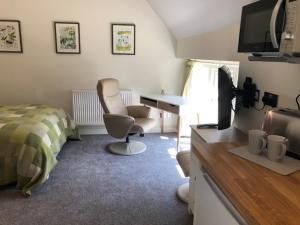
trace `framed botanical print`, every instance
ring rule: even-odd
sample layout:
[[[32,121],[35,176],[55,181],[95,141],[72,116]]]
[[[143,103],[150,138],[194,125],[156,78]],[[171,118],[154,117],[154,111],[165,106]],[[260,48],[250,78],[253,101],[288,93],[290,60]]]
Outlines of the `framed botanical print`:
[[[135,55],[135,24],[112,24],[112,54],[127,55]]]
[[[79,54],[81,53],[80,40],[80,26],[78,22],[54,22],[55,34],[56,53],[61,54]]]
[[[0,20],[0,52],[15,53],[23,53],[22,44],[21,30],[20,21],[16,20]]]

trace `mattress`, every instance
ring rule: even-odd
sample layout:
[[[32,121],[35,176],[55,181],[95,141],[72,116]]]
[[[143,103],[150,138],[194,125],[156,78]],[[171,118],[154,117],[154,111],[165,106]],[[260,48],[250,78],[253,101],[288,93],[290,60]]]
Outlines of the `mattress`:
[[[0,185],[6,185],[12,183],[16,183],[17,187],[21,190],[23,194],[29,196],[34,188],[38,187],[46,181],[51,171],[57,163],[57,155],[68,138],[79,139],[79,135],[77,130],[69,115],[60,109],[43,105],[17,105],[15,106],[0,106]]]

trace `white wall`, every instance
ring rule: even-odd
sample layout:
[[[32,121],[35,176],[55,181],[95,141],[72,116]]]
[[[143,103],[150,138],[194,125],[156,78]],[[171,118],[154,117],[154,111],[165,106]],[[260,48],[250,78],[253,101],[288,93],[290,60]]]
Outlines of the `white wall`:
[[[179,94],[182,87],[183,61],[175,57],[174,40],[160,19],[145,0],[49,0],[1,0],[0,14],[2,19],[17,19],[21,21],[24,54],[0,53],[0,104],[39,103],[62,107],[71,113],[71,89],[88,89],[95,88],[98,79],[106,77],[114,77],[120,80],[121,88],[130,89],[142,93],[158,93],[163,87],[168,93]],[[81,47],[82,53],[78,55],[60,55],[55,53],[53,21],[73,21],[80,22],[81,36]],[[110,24],[115,23],[136,23],[136,56],[119,56],[111,54],[111,39]]]
[[[251,76],[261,91],[261,96],[265,90],[279,95],[279,107],[297,108],[295,98],[300,92],[300,65],[283,63],[257,62],[252,62],[248,61],[248,54],[237,54],[239,30],[239,25],[225,28],[216,31],[178,41],[177,52],[177,56],[183,58],[194,58],[216,60],[221,60],[240,61],[239,85],[241,88],[246,76]],[[258,112],[253,109],[243,109],[237,114],[235,122],[237,126],[245,131],[252,128],[259,128],[263,122],[264,112]]]

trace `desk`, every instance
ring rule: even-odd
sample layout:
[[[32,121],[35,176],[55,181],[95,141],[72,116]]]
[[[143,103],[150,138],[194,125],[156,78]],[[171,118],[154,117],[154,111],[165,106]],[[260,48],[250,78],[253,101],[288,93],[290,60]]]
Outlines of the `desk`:
[[[166,95],[142,95],[144,96],[140,96],[140,103],[141,103],[148,106],[156,108],[161,110],[161,131],[163,134],[164,130],[164,116],[163,112],[165,111],[178,115],[177,132],[177,150],[179,149],[180,137],[180,131],[181,127],[180,120],[180,116],[184,114],[187,109],[186,104],[187,106],[187,101],[182,97],[180,96]]]
[[[192,125],[191,169],[190,184],[190,191],[189,210],[194,212],[194,224],[204,224],[209,225],[211,220],[216,220],[222,214],[218,214],[217,209],[212,207],[212,201],[208,204],[204,204],[200,202],[208,198],[208,190],[205,194],[202,187],[199,182],[204,175],[200,168],[204,168],[206,173],[209,175],[236,210],[248,225],[284,225],[298,225],[300,220],[300,171],[287,176],[280,175],[263,167],[231,154],[228,151],[239,146],[247,144],[247,136],[234,127],[223,131],[199,129]],[[220,223],[213,223],[216,224],[237,224],[233,222],[227,223],[225,219]],[[205,215],[216,215],[209,218]],[[206,219],[210,221],[202,221]]]

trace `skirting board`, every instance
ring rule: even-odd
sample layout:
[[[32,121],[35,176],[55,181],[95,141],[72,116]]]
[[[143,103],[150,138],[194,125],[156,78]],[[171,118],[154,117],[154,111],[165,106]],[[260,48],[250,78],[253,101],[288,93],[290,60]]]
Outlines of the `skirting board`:
[[[107,132],[104,126],[78,126],[79,132],[82,135],[90,135],[103,134],[107,134]],[[175,127],[165,127],[164,130],[164,132],[168,133],[171,132],[175,132],[177,131]],[[149,132],[150,133],[159,133],[161,132],[159,127],[156,127]]]

